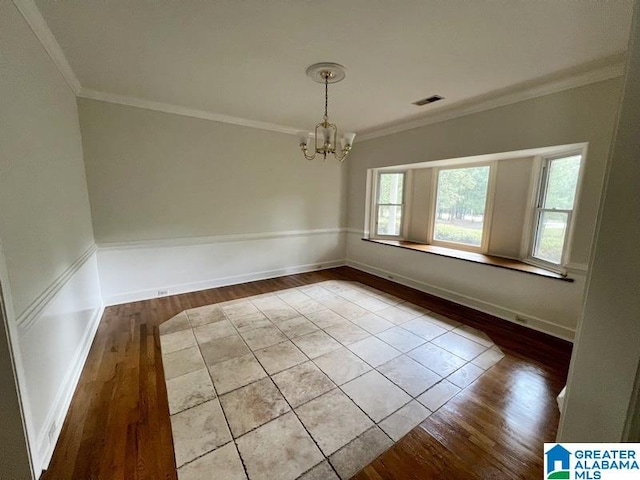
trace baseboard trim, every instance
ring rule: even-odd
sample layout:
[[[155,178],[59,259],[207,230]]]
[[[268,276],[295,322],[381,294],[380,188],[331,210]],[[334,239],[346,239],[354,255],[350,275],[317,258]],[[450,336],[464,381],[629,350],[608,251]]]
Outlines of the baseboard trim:
[[[104,311],[105,306],[101,305],[94,313],[73,359],[72,364],[59,388],[58,392],[41,431],[37,433],[36,447],[40,464],[33,467],[37,473],[47,468],[52,456],[63,424],[67,414],[74,394]]]
[[[93,244],[77,259],[42,292],[18,317],[16,322],[21,329],[23,333],[29,330],[41,317],[43,311],[54,298],[65,286],[70,280],[97,251],[97,246]]]
[[[125,292],[109,296],[104,299],[105,305],[110,306],[138,301],[147,300],[161,297],[156,293],[160,290],[167,290],[167,296],[193,292],[203,290],[214,288],[279,277],[289,275],[333,268],[346,265],[345,259],[335,259],[337,260],[323,261],[317,263],[293,266],[270,270],[210,279],[209,280],[170,285],[151,289],[147,289],[130,292]]]
[[[504,307],[443,288],[370,265],[350,260],[346,260],[346,265],[356,269],[415,289],[492,315],[518,325],[524,326],[568,341],[573,342],[575,335],[575,330],[554,323],[547,320]],[[515,321],[517,317],[526,319],[526,323]]]

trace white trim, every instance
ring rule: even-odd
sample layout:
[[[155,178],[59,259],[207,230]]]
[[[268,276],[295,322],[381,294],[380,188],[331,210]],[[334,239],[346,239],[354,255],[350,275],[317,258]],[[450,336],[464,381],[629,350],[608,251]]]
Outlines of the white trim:
[[[155,298],[158,298],[158,290],[161,289],[171,292],[170,295],[174,295],[239,284],[255,281],[308,272],[333,268],[346,265],[345,259],[335,259],[337,260],[324,261],[319,263],[300,265],[278,269],[250,273],[210,279],[205,281],[192,282],[130,292],[113,295],[104,299],[105,305],[110,306]]]
[[[515,103],[548,95],[618,77],[623,75],[625,66],[623,61],[617,61],[609,65],[562,78],[549,81],[544,81],[532,86],[527,85],[505,93],[497,92],[454,104],[449,107],[434,112],[414,120],[406,121],[391,125],[374,128],[358,134],[359,142],[365,141],[437,123]]]
[[[13,2],[20,12],[65,80],[76,96],[81,89],[81,85],[66,57],[62,49],[51,31],[34,1],[35,0],[13,0]]]
[[[465,295],[392,272],[369,265],[347,259],[346,265],[353,268],[369,273],[418,290],[474,309],[529,328],[572,342],[575,336],[575,329],[562,326],[544,319]],[[515,320],[516,316],[527,320],[526,325]]]
[[[247,127],[265,130],[292,135],[298,135],[302,129],[293,127],[258,121],[222,114],[160,102],[128,96],[82,88],[77,95],[78,97],[102,101],[151,110],[191,117]]]
[[[569,273],[574,273],[581,274],[585,275],[588,271],[589,269],[587,264],[572,263],[568,263],[565,267],[565,270]]]
[[[121,242],[107,242],[99,243],[98,246],[101,251],[128,248],[176,247],[185,246],[248,241],[283,238],[345,233],[348,229],[341,227],[335,228],[273,232],[265,232],[195,237],[172,238],[148,240],[140,240]]]
[[[95,311],[85,332],[68,370],[62,382],[51,407],[36,440],[36,447],[41,464],[34,466],[37,473],[47,468],[53,454],[56,443],[76,389],[94,338],[104,311],[104,304]],[[56,427],[53,440],[49,441],[49,433],[55,422]]]
[[[33,301],[27,307],[17,318],[16,322],[21,328],[23,333],[33,326],[40,317],[43,311],[49,303],[62,289],[73,276],[97,250],[97,246],[94,243],[59,276]]]

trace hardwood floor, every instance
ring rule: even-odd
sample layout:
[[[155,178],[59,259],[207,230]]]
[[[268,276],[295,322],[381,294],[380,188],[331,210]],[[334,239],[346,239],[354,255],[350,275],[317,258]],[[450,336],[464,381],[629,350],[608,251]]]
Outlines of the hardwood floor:
[[[558,414],[555,398],[565,383],[572,344],[346,267],[341,268],[290,276],[111,307],[105,311],[48,470],[42,476],[43,480],[176,479],[167,400],[157,326],[182,310],[331,279],[351,280],[364,283],[484,331],[507,354],[504,359],[357,475],[355,479],[488,479],[539,478],[542,470],[542,442],[555,440]]]

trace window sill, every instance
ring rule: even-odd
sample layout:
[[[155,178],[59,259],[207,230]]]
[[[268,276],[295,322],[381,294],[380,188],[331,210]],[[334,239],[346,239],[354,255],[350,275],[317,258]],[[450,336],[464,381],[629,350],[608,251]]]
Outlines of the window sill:
[[[525,273],[569,282],[573,282],[573,279],[551,271],[516,260],[502,257],[431,245],[421,244],[407,241],[387,240],[383,240],[363,238],[362,240],[370,242],[432,254],[491,266]]]

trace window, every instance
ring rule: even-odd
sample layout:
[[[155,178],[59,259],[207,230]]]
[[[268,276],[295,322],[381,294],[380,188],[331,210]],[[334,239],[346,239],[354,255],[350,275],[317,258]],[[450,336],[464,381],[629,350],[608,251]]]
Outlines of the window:
[[[481,249],[485,243],[485,211],[487,210],[489,182],[491,167],[487,165],[470,167],[441,169],[437,171],[435,210],[433,214],[432,243],[456,244]]]
[[[572,220],[582,156],[577,154],[575,155],[550,158],[545,158],[543,162],[534,220],[533,236],[530,254],[531,258],[544,263],[554,265],[561,265],[565,262],[567,240]]]
[[[403,172],[384,173],[380,172],[378,177],[377,188],[376,217],[375,231],[377,236],[389,236],[400,237],[402,230],[402,221],[404,201],[404,180],[405,176]]]

